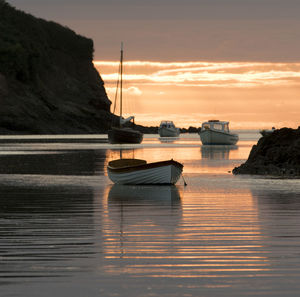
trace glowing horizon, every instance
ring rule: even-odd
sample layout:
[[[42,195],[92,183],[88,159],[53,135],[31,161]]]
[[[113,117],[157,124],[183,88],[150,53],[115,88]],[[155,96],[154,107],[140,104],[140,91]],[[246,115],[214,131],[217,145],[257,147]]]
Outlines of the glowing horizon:
[[[125,103],[125,115],[134,114],[138,124],[159,126],[160,120],[169,119],[175,121],[176,125],[181,127],[200,126],[202,122],[210,118],[224,119],[231,122],[231,127],[236,129],[249,128],[267,128],[272,126],[281,127],[285,126],[298,127],[299,109],[298,97],[300,85],[300,63],[241,62],[210,62],[205,61],[181,62],[125,61],[123,75]],[[104,81],[109,98],[113,101],[118,73],[119,61],[93,61]]]

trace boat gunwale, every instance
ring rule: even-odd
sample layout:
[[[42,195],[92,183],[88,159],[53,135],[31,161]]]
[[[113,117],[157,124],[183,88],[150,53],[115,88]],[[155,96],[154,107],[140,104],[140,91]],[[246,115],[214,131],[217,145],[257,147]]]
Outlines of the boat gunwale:
[[[126,173],[136,171],[151,169],[156,168],[173,165],[174,166],[181,170],[182,170],[183,166],[184,165],[174,160],[167,160],[165,161],[161,161],[143,164],[137,165],[120,167],[118,168],[109,166],[109,164],[107,167],[110,172],[115,173]]]

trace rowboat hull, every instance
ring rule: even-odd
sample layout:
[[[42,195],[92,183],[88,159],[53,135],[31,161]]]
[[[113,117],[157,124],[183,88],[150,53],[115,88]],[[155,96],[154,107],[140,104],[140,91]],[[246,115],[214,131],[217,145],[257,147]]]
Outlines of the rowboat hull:
[[[133,166],[115,167],[108,165],[107,170],[109,178],[116,184],[175,184],[179,179],[182,173],[183,165],[173,160],[168,160],[170,161],[166,161],[151,163],[147,163]]]
[[[213,145],[211,144],[220,145],[235,145],[239,139],[238,135],[236,134],[229,133],[222,131],[216,131],[209,129],[207,129],[200,132],[199,133],[202,144],[207,145]]]
[[[132,143],[141,143],[143,139],[143,134],[140,132],[130,128],[117,128],[113,127],[112,129],[108,131],[108,139],[109,143],[113,144]]]

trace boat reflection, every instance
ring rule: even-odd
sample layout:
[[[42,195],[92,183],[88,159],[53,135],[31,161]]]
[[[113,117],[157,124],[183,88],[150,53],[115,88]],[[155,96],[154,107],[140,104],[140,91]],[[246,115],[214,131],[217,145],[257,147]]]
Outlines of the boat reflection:
[[[158,138],[161,143],[173,143],[179,140],[181,138],[179,137],[160,137]]]
[[[174,242],[177,234],[177,229],[180,224],[182,216],[182,208],[179,190],[176,186],[144,186],[122,185],[113,185],[108,189],[107,198],[107,215],[104,222],[106,228],[104,228],[105,245],[104,249],[105,253],[105,258],[113,259],[120,258],[139,258],[141,254],[150,256],[156,254],[158,249],[163,253],[166,249],[170,249]],[[123,268],[110,266],[109,270],[127,270],[125,262]]]
[[[202,159],[222,160],[227,160],[229,159],[230,151],[237,150],[238,148],[238,146],[234,145],[202,145],[201,147],[201,151]]]
[[[195,184],[191,190],[185,190],[184,197],[180,195],[178,189],[174,186],[159,187],[143,186],[121,186],[115,185],[108,188],[105,215],[103,222],[103,254],[108,263],[103,270],[110,275],[128,275],[136,277],[197,277],[202,276],[211,278],[224,277],[234,277],[238,274],[244,277],[269,271],[269,265],[262,242],[260,227],[257,216],[256,205],[253,201],[251,193],[247,189],[236,191],[226,184],[226,190],[215,182],[208,183],[208,178],[199,185],[204,191],[197,191]]]
[[[152,185],[122,185],[114,184],[110,189],[108,195],[108,205],[128,205],[126,206],[134,205],[151,205],[155,206],[160,205],[180,205],[180,196],[179,191],[177,187],[173,185],[160,186]]]

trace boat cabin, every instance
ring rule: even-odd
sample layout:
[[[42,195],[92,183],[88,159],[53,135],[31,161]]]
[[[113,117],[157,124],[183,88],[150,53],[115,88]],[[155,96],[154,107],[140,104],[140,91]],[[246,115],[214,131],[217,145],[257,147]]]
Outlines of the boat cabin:
[[[207,122],[203,122],[202,124],[202,128],[201,130],[203,131],[208,129],[212,130],[219,131],[229,132],[229,122],[225,121],[214,120],[210,120]]]
[[[161,121],[160,126],[160,128],[174,128],[175,126],[173,122],[174,121]]]

